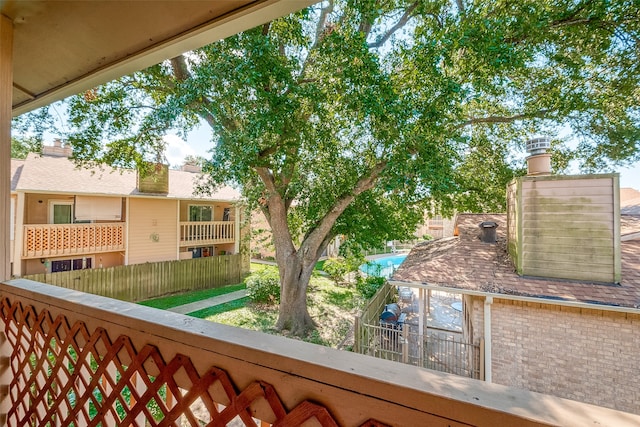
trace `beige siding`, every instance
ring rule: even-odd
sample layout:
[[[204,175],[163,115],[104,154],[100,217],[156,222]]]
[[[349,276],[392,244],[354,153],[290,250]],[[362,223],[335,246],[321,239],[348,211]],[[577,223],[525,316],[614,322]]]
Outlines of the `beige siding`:
[[[616,253],[616,238],[618,231],[616,218],[619,214],[619,207],[614,201],[614,194],[619,191],[617,177],[613,175],[588,175],[584,176],[560,177],[520,177],[514,185],[520,185],[520,192],[510,188],[508,192],[511,202],[509,212],[509,250],[515,257],[518,272],[523,275],[538,276],[611,283],[619,281],[620,260]]]
[[[74,196],[62,195],[32,194],[25,194],[25,209],[26,213],[25,224],[45,224],[49,223],[49,203],[54,200],[57,201],[73,202]]]
[[[173,260],[177,260],[177,244],[178,240],[177,229],[178,220],[177,215],[177,205],[178,201],[146,198],[130,198],[128,236],[128,263],[132,264]]]
[[[640,413],[640,370],[640,315],[597,310],[563,307],[555,305],[503,300],[494,300],[492,307],[492,370],[494,382],[634,413]],[[481,322],[482,304],[480,299],[476,299],[474,323]],[[476,324],[473,331],[482,333],[483,329]]]

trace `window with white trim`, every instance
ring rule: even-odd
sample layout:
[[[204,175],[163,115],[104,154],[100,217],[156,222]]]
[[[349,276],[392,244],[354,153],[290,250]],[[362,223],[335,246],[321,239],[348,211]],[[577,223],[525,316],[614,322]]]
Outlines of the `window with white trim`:
[[[212,206],[208,205],[189,205],[189,221],[194,222],[200,222],[205,221],[209,222],[212,221],[213,215],[213,210]]]

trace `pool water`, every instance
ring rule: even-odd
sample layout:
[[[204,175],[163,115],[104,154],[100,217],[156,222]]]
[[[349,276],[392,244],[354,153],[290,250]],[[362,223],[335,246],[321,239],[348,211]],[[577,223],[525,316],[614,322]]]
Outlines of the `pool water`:
[[[373,259],[359,267],[360,271],[368,275],[389,278],[405,259],[407,255],[405,253],[400,255],[389,256]]]

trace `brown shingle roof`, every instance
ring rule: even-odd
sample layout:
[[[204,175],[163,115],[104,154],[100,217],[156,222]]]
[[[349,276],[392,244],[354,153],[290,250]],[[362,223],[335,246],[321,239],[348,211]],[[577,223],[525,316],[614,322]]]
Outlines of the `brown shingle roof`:
[[[11,159],[11,191],[15,191],[17,186],[18,181],[19,181],[24,163],[24,160],[15,159]]]
[[[15,189],[21,191],[78,194],[109,195],[149,195],[136,190],[136,172],[128,169],[114,169],[106,166],[99,169],[78,168],[71,160],[63,157],[40,156],[36,154],[30,154],[25,161]],[[198,181],[199,174],[189,172],[169,170],[169,193],[165,195],[155,195],[156,197],[190,199],[239,200],[240,196],[237,191],[229,187],[223,187],[209,196],[195,195],[194,191]]]
[[[632,188],[620,188],[620,199],[621,213],[631,215],[640,215],[640,191],[636,190]]]
[[[392,277],[393,281],[410,282],[469,290],[593,303],[627,307],[640,308],[640,241],[630,241],[621,243],[622,267],[622,280],[620,285],[597,284],[563,280],[528,277],[523,277],[518,275],[506,251],[506,214],[460,214],[457,221],[459,237],[447,238],[421,244],[413,248],[405,260]],[[478,226],[482,221],[494,221],[499,224],[497,231],[498,242],[494,244],[482,243],[478,238],[480,230]]]
[[[621,215],[621,235],[623,236],[638,233],[640,232],[640,215]]]

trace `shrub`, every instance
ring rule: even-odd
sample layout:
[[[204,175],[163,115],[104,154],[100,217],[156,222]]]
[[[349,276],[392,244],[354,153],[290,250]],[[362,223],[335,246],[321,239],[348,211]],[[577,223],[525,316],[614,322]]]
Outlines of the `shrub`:
[[[278,272],[272,269],[264,269],[250,275],[245,281],[247,288],[247,296],[252,302],[261,303],[279,303],[280,299],[280,280]]]
[[[325,261],[322,267],[324,272],[326,272],[333,281],[337,283],[343,283],[345,274],[348,272],[348,267],[346,261],[342,258],[330,258]]]
[[[386,280],[384,277],[371,276],[367,276],[366,278],[358,280],[356,287],[357,292],[365,299],[367,300],[374,296],[378,289],[383,286]]]
[[[356,273],[356,278],[359,278],[359,266],[363,264],[365,260],[363,256],[359,254],[349,254],[344,257],[332,258],[325,260],[322,266],[322,270],[328,274],[331,279],[338,284],[341,284],[345,282],[345,276],[350,273]]]

